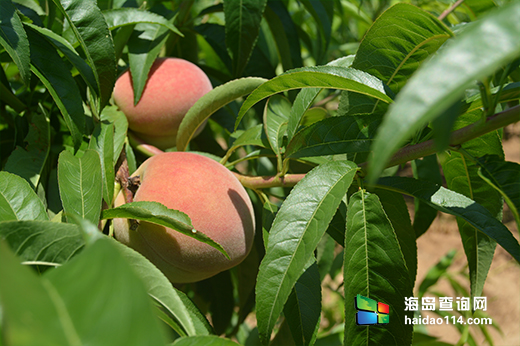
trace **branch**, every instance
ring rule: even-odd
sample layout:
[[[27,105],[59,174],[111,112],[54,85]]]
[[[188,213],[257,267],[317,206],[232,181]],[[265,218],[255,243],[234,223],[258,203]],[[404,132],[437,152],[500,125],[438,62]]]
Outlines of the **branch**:
[[[443,12],[438,18],[441,22],[443,20],[452,12],[460,5],[465,1],[463,0],[459,0],[450,7]]]
[[[487,118],[485,122],[476,122],[451,133],[449,146],[457,146],[488,133],[504,127],[515,122],[520,121],[520,104],[504,111]],[[306,174],[287,174],[283,176],[247,176],[232,172],[242,185],[248,188],[255,189],[261,189],[275,187],[292,187],[298,183]],[[430,155],[438,152],[433,139],[418,144],[405,147],[396,152],[385,167],[390,167]],[[145,143],[129,133],[129,137],[134,147],[141,148],[137,149],[150,157],[163,151]],[[361,176],[366,176],[367,161],[358,165],[362,169],[357,173]]]

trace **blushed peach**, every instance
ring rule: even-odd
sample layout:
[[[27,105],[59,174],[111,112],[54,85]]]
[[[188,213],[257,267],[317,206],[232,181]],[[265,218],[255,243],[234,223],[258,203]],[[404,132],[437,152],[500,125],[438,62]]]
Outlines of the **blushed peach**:
[[[134,94],[131,75],[129,70],[123,73],[116,81],[113,94],[115,103],[127,117],[130,129],[146,142],[159,148],[164,149],[175,146],[177,132],[181,122],[187,112],[197,100],[212,89],[211,81],[200,68],[191,62],[177,58],[160,58],[155,61],[150,70],[146,84],[139,102],[134,106]],[[200,126],[197,133],[203,130]]]
[[[154,156],[144,162],[134,174],[140,176],[141,183],[134,196],[134,201],[157,201],[172,209],[180,210],[189,216],[195,229],[205,234],[221,245],[227,252],[231,259],[227,258],[217,250],[206,244],[166,227],[142,221],[136,231],[130,230],[128,219],[114,219],[115,238],[119,241],[135,249],[146,257],[153,263],[174,283],[185,283],[203,280],[240,263],[250,251],[254,236],[255,220],[252,204],[246,191],[233,174],[221,164],[201,155],[187,152],[169,152]],[[116,200],[116,206],[125,203],[121,193]]]

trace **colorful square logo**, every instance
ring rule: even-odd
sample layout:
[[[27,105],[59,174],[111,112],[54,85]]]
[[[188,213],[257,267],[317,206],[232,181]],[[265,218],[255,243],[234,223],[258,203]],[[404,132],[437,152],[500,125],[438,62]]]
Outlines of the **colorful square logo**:
[[[388,305],[363,296],[358,294],[355,298],[355,306],[357,310],[356,317],[356,325],[362,325],[385,324],[389,323],[389,314],[390,310]]]

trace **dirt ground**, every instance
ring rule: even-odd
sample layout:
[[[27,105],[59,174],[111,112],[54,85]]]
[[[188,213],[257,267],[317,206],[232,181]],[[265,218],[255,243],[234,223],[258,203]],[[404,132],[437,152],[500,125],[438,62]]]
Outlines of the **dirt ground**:
[[[483,295],[487,297],[487,314],[492,318],[494,327],[500,327],[501,333],[494,328],[489,328],[495,346],[520,346],[520,265],[504,250],[498,246],[484,288]],[[461,271],[467,273],[466,262],[462,245],[454,217],[442,213],[434,222],[429,230],[418,239],[418,271],[417,282],[421,282],[430,268],[452,249],[458,250],[454,262],[449,272],[454,274]],[[505,137],[504,148],[506,160],[520,163],[520,123],[507,127]],[[428,333],[447,343],[456,344],[461,336],[453,324],[427,326]],[[519,239],[518,229],[511,213],[505,208],[503,221],[516,238]],[[447,280],[441,280],[433,288],[437,291],[445,293],[447,297],[455,296]],[[475,337],[478,345],[488,345],[481,331],[474,327],[470,329]],[[468,289],[467,281],[459,274],[459,282],[464,283]]]

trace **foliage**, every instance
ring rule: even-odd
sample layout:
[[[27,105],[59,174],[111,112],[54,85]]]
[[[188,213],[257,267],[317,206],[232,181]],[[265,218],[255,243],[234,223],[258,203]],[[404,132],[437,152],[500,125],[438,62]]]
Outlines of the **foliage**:
[[[502,146],[503,127],[520,120],[520,3],[516,1],[467,1],[457,8],[448,9],[445,1],[336,0],[243,1],[4,0],[0,1],[0,225],[0,342],[6,345],[82,344],[265,345],[287,344],[404,345],[428,338],[403,321],[412,314],[404,309],[405,298],[413,296],[417,267],[417,238],[428,230],[438,211],[456,215],[469,269],[470,291],[458,293],[480,297],[497,243],[520,263],[520,245],[500,219],[505,201],[520,227],[519,164],[505,161]],[[215,88],[192,107],[180,127],[175,150],[200,152],[222,162],[249,189],[257,218],[255,245],[247,259],[237,267],[202,282],[175,287],[146,258],[112,239],[111,218],[128,218],[166,225],[226,252],[205,234],[192,235],[190,216],[155,203],[135,203],[113,209],[114,198],[138,164],[159,151],[130,133],[126,119],[110,99],[117,76],[129,67],[138,103],[153,61],[160,56],[176,56],[195,62],[208,74]],[[353,299],[358,293],[390,305],[390,323],[384,327],[356,325]],[[322,302],[322,288],[331,287],[330,280],[341,281],[338,307],[344,308],[339,317],[329,313]],[[412,163],[414,178],[395,176],[400,164]],[[402,195],[413,197],[416,206],[413,223]],[[208,119],[209,124],[196,139],[192,134]],[[421,283],[420,295],[428,288]]]

